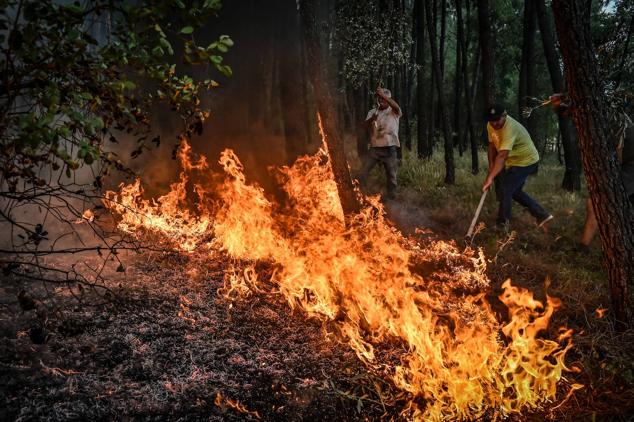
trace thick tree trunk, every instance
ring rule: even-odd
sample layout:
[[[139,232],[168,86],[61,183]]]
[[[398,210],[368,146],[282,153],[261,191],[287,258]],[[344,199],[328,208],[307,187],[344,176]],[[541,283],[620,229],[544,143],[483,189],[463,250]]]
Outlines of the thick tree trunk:
[[[460,46],[461,58],[461,73],[463,86],[465,94],[466,116],[467,127],[469,135],[471,156],[472,173],[476,175],[479,171],[478,153],[477,142],[473,120],[473,114],[468,77],[468,72],[467,45],[465,40],[464,25],[462,14],[462,0],[455,0],[455,4],[457,15],[457,38]]]
[[[597,68],[597,60],[593,46],[590,31],[591,0],[553,0],[553,8],[558,36],[565,67],[565,74],[571,100],[572,113],[578,132],[584,169],[591,198],[597,218],[614,313],[621,326],[630,322],[631,314],[629,289],[634,280],[634,215],[622,182],[614,137],[615,127],[614,119],[608,107],[604,89]]]
[[[451,184],[455,184],[455,172],[453,152],[453,146],[450,121],[444,96],[441,74],[440,62],[436,45],[436,26],[435,22],[432,18],[430,0],[426,0],[425,3],[426,10],[428,31],[430,42],[430,47],[432,55],[432,68],[437,84],[438,101],[444,140],[445,176],[444,183]]]
[[[534,141],[536,141],[536,123],[535,116],[531,115],[528,119],[522,115],[522,110],[529,105],[529,97],[535,97],[535,63],[534,59],[535,53],[535,39],[536,25],[534,0],[524,0],[524,7],[523,32],[523,40],[521,64],[519,80],[518,111],[519,120],[526,128]]]
[[[321,119],[324,137],[329,154],[334,177],[344,214],[349,215],[360,211],[360,205],[355,194],[344,149],[343,139],[340,134],[335,111],[334,102],[326,74],[321,51],[321,47],[316,19],[316,0],[302,0],[300,4],[300,13],[303,26],[311,79],[314,87],[317,106]]]
[[[559,125],[564,156],[565,168],[564,176],[562,182],[562,188],[571,192],[580,190],[581,186],[581,159],[578,144],[575,133],[575,129],[570,119],[560,116],[559,119]],[[549,70],[553,91],[560,93],[565,91],[563,76],[560,67],[559,55],[556,49],[552,24],[548,17],[546,5],[544,0],[535,0],[538,20],[547,65]]]
[[[282,115],[283,119],[287,161],[290,165],[297,157],[306,153],[308,144],[308,134],[305,123],[305,118],[307,111],[303,74],[297,70],[302,64],[301,43],[297,42],[300,37],[300,25],[295,0],[286,0],[279,3],[278,16],[283,23],[279,28],[277,51],[281,53],[279,57],[280,75],[280,94],[282,105]]]
[[[427,103],[426,100],[428,94],[425,90],[425,53],[424,49],[425,41],[425,9],[423,3],[424,0],[416,0],[414,10],[415,15],[416,37],[416,63],[418,67],[416,74],[417,78],[417,153],[419,159],[431,157],[431,151],[428,147],[427,132],[427,115],[425,112]]]

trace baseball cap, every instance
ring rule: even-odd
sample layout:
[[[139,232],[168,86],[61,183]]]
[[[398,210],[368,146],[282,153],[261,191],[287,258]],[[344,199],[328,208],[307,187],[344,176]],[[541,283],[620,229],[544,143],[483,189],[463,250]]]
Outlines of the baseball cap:
[[[504,106],[498,103],[495,103],[497,104],[491,105],[487,108],[486,117],[487,121],[492,122],[490,121],[495,121],[499,120],[502,115],[502,114],[506,112],[506,110]]]

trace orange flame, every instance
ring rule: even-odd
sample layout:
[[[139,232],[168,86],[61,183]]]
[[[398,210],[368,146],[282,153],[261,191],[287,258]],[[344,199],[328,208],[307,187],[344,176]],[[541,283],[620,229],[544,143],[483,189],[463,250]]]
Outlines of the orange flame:
[[[183,172],[168,194],[153,201],[143,200],[140,180],[106,195],[106,205],[121,216],[120,229],[130,233],[139,233],[145,230],[160,233],[187,252],[203,246],[222,252],[244,264],[227,271],[223,293],[228,297],[247,295],[260,289],[254,261],[267,261],[277,268],[271,278],[291,307],[300,307],[309,315],[334,323],[357,356],[370,367],[390,377],[396,387],[412,394],[415,399],[408,406],[409,417],[423,420],[494,418],[540,408],[556,398],[558,384],[567,368],[564,361],[566,353],[572,346],[570,332],[559,337],[564,344],[538,337],[546,330],[552,314],[561,305],[557,299],[548,296],[545,306],[528,291],[505,281],[500,299],[509,309],[509,321],[502,326],[482,293],[490,284],[485,274],[486,262],[482,251],[459,251],[454,243],[433,240],[423,245],[406,238],[387,221],[378,197],[365,198],[366,204],[346,227],[326,149],[322,149],[316,155],[301,157],[292,166],[279,169],[278,178],[289,199],[284,206],[271,202],[260,187],[246,183],[241,162],[231,150],[224,150],[219,160],[226,174],[225,181],[217,190],[220,201],[212,206],[199,203],[196,216],[184,209],[188,173]],[[374,352],[377,347],[394,347],[400,355],[400,363],[393,367],[379,366]],[[189,159],[191,150],[186,142],[179,155],[185,170],[206,170],[206,161],[200,159],[194,166]],[[204,189],[199,186],[195,190],[200,199]],[[211,234],[215,238],[211,244],[205,243]]]

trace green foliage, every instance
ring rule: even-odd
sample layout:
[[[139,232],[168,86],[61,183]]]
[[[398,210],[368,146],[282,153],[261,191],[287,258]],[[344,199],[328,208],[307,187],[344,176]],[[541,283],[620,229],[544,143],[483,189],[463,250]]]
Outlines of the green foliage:
[[[67,176],[84,164],[102,163],[101,174],[107,174],[111,167],[125,169],[115,153],[107,151],[107,144],[116,143],[118,134],[125,133],[136,138],[139,144],[135,156],[143,150],[151,129],[149,110],[157,103],[167,104],[186,123],[184,137],[200,130],[208,112],[200,106],[200,94],[218,85],[209,74],[199,79],[178,72],[176,66],[167,62],[175,53],[174,45],[178,45],[185,64],[211,64],[210,68],[225,75],[231,75],[231,69],[222,63],[222,55],[234,44],[227,35],[206,47],[197,46],[194,37],[194,28],[204,24],[222,7],[219,0],[195,1],[188,5],[178,0],[123,2],[96,0],[69,3],[50,0],[3,1],[0,17],[0,39],[2,54],[0,61],[0,164],[1,180],[11,193],[19,190],[19,181],[25,181],[25,187],[38,181],[36,173],[48,167],[54,170],[64,167]]]

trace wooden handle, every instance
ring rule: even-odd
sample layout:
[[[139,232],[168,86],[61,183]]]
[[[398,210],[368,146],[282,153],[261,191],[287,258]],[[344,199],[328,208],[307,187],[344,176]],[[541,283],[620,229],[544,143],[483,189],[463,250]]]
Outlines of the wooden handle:
[[[471,237],[476,223],[482,208],[488,191],[488,188],[487,190],[483,192],[481,198],[470,226],[466,235],[466,237]]]

